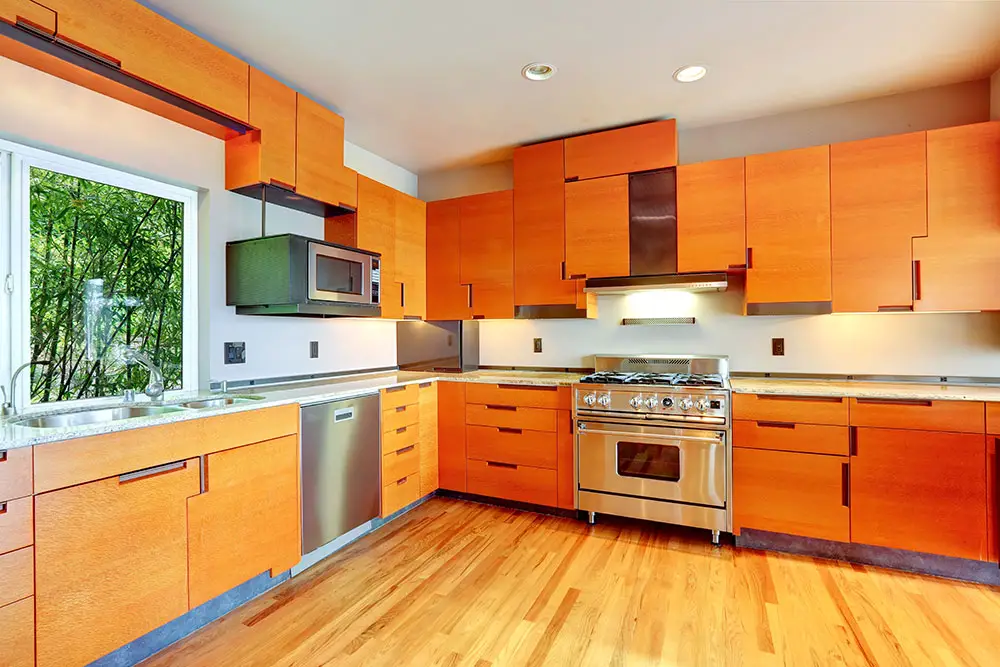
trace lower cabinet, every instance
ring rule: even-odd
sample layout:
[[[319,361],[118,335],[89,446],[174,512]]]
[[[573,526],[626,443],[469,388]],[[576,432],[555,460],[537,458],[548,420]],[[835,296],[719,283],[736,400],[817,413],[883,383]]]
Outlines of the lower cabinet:
[[[419,458],[420,462],[420,497],[425,496],[436,491],[439,487],[438,440],[438,387],[436,383],[431,382],[420,384],[418,388],[418,403],[420,410],[420,422],[419,426],[420,440]]]
[[[35,667],[35,615],[34,598],[29,598],[0,607],[0,627],[4,636],[0,640],[0,664],[4,667]]]
[[[382,483],[381,516],[386,517],[427,495],[439,489],[438,456],[438,388],[435,383],[429,382],[418,385],[413,384],[382,390],[382,462],[381,477]]]
[[[506,499],[539,505],[557,506],[556,470],[492,461],[483,461],[471,459],[468,462],[468,493]]]
[[[465,493],[467,489],[466,424],[466,383],[442,381],[438,383],[438,455],[440,488]]]

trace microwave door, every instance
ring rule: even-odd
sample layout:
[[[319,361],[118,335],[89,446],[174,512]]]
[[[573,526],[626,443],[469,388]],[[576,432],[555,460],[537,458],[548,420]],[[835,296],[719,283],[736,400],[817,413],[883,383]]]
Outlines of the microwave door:
[[[371,303],[371,257],[364,254],[318,244],[309,244],[309,299],[316,301],[327,301],[361,303]]]

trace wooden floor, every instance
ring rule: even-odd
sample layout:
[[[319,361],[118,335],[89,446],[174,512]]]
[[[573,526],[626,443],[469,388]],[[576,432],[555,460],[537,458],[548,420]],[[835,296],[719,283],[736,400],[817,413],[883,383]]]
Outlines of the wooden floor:
[[[317,566],[149,660],[145,666],[234,665],[472,665],[765,665],[1000,665],[1000,589],[814,559],[710,545],[707,532],[611,519],[592,527],[580,522],[437,497]]]

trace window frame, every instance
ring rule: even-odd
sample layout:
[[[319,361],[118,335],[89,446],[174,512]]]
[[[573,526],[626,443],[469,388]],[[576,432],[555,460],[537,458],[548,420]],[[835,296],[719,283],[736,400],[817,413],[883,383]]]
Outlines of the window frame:
[[[6,275],[13,274],[13,290],[11,294],[0,292],[0,316],[7,310],[9,326],[0,325],[0,384],[7,385],[10,379],[10,372],[30,359],[30,192],[30,168],[35,167],[179,202],[183,205],[182,382],[181,389],[167,392],[166,396],[185,391],[197,390],[199,381],[198,294],[198,191],[164,183],[109,167],[0,139],[0,275],[0,291]],[[115,397],[104,397],[34,404],[30,404],[30,382],[19,382],[17,406],[67,406],[104,401]],[[4,234],[7,234],[7,265],[4,269]],[[5,191],[9,205],[3,205]]]

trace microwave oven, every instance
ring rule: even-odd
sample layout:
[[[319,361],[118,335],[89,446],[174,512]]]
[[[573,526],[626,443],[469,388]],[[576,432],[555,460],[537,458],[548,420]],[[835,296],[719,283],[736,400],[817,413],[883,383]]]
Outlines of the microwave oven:
[[[285,234],[235,241],[227,243],[226,275],[227,305],[235,306],[237,314],[312,317],[377,317],[381,315],[380,298],[380,254],[292,234]]]

